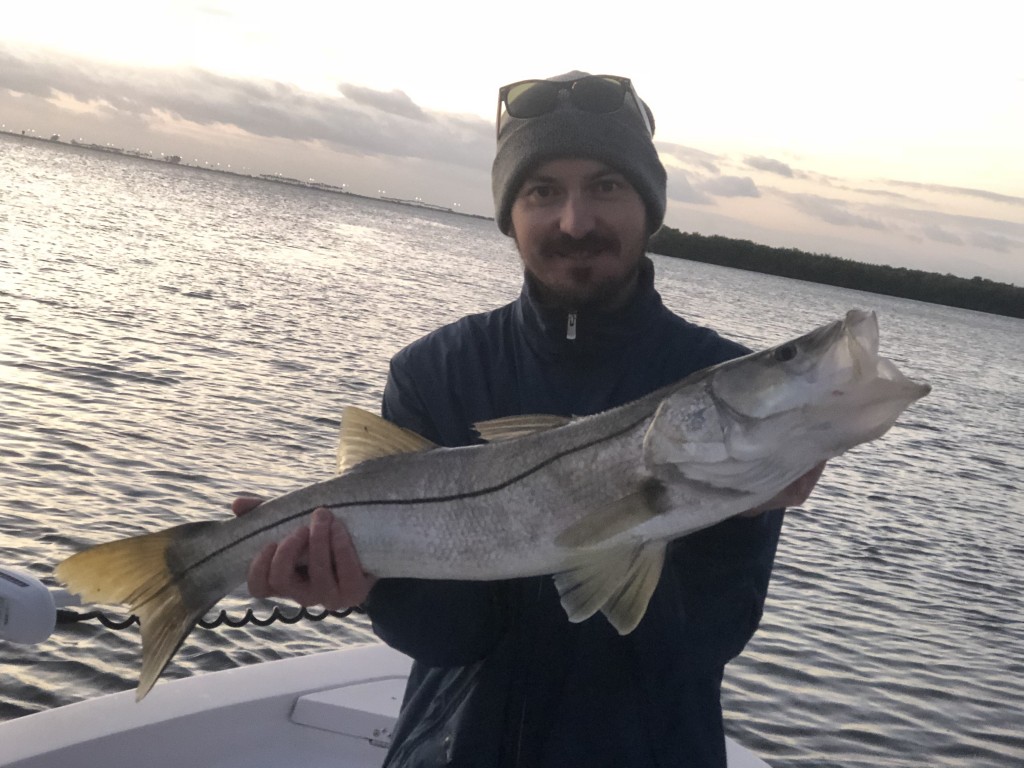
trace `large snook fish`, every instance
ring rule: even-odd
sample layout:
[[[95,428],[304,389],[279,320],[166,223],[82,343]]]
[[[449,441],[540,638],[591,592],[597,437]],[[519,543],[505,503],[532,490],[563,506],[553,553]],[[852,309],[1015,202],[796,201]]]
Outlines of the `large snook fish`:
[[[143,698],[197,621],[214,604],[245,579],[249,562],[269,542],[281,539],[323,505],[347,525],[365,570],[379,577],[486,580],[553,574],[568,618],[580,622],[600,610],[622,635],[630,632],[642,618],[660,575],[667,542],[765,503],[816,464],[885,433],[907,406],[930,391],[929,385],[912,382],[879,354],[876,315],[853,309],[845,317],[777,347],[714,366],[622,407],[584,418],[514,417],[477,425],[487,445],[444,449],[356,408],[343,415],[338,477],[273,498],[242,518],[184,524],[161,532],[102,544],[72,556],[57,566],[57,577],[89,601],[126,604],[141,617],[144,657],[137,696]]]

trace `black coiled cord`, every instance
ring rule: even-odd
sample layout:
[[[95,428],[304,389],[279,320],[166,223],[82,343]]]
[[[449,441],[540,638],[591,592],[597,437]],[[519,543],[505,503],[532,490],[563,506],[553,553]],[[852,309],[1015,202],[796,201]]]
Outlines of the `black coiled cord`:
[[[278,622],[286,624],[295,624],[302,620],[313,621],[321,621],[328,617],[337,618],[345,618],[355,611],[360,611],[358,607],[338,611],[326,609],[315,614],[304,607],[299,608],[298,612],[291,615],[282,612],[277,605],[266,618],[258,618],[251,608],[246,609],[244,615],[236,619],[229,616],[225,611],[221,610],[213,620],[203,618],[198,621],[199,626],[208,629],[224,626],[236,628],[250,624],[262,627]],[[109,629],[122,630],[139,623],[139,616],[131,615],[122,620],[112,618],[100,611],[78,612],[66,609],[57,609],[57,625],[96,620]]]

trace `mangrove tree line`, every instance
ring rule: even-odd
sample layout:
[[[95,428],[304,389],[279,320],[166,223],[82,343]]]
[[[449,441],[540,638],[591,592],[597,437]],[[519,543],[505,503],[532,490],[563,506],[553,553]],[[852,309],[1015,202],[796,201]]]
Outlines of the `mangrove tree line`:
[[[670,227],[664,227],[651,238],[650,250],[658,254],[785,277],[997,314],[1024,318],[1024,288],[979,277],[965,278],[893,266],[868,264],[822,254],[814,254],[791,248],[777,248],[743,240],[681,232]]]

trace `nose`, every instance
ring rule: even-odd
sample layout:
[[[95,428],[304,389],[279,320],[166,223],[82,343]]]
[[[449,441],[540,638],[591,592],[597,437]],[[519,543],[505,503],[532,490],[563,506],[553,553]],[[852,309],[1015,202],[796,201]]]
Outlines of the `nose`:
[[[596,218],[596,212],[592,204],[586,195],[574,193],[566,194],[559,213],[559,225],[561,232],[575,239],[581,238],[594,230]]]

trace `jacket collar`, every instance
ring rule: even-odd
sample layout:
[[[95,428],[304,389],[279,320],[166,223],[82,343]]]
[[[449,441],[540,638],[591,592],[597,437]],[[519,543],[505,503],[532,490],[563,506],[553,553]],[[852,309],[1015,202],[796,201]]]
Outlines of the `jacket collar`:
[[[637,289],[626,305],[610,312],[590,311],[569,312],[544,306],[540,301],[533,278],[527,272],[521,294],[516,303],[516,319],[527,342],[535,352],[545,357],[587,357],[605,355],[610,351],[628,343],[643,332],[664,308],[660,296],[654,288],[654,267],[649,257],[644,256],[641,261]]]

